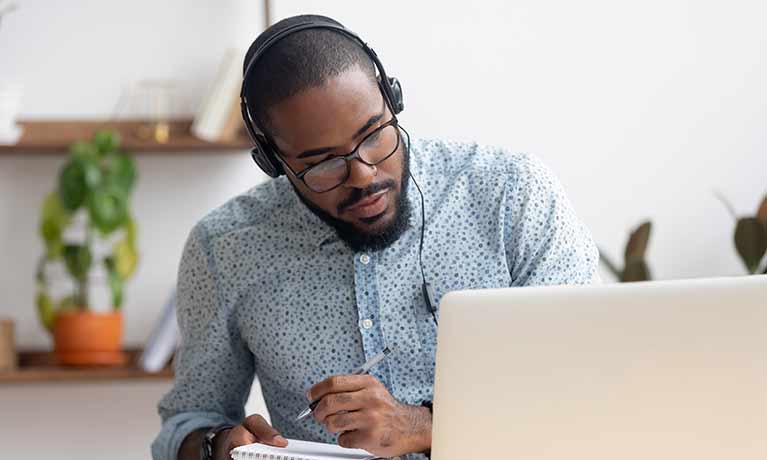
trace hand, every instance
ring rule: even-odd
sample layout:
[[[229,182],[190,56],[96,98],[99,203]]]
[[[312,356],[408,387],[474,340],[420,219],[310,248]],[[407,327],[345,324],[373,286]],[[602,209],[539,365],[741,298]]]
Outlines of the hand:
[[[341,375],[333,376],[311,387],[307,395],[311,401],[322,398],[313,412],[314,418],[325,426],[331,433],[341,433],[338,438],[339,446],[361,448],[381,457],[391,457],[408,453],[423,452],[431,448],[431,414],[427,408],[419,406],[411,406],[398,402],[389,392],[380,381],[371,375]]]
[[[217,460],[231,460],[229,453],[232,449],[243,445],[255,443],[261,443],[279,447],[287,447],[288,441],[284,438],[272,427],[271,427],[261,415],[255,414],[244,419],[242,423],[228,430],[221,431],[214,439],[214,458]]]

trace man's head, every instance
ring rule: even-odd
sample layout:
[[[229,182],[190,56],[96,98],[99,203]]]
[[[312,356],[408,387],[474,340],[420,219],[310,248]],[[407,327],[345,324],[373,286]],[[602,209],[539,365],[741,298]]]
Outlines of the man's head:
[[[398,238],[407,226],[409,209],[406,197],[409,171],[408,152],[392,113],[377,82],[375,66],[360,44],[344,34],[329,29],[311,28],[287,35],[261,55],[244,84],[249,110],[256,123],[270,138],[297,194],[309,209],[335,228],[341,238],[355,250],[378,249],[388,246]],[[245,60],[247,65],[255,51],[268,39],[288,27],[310,21],[341,25],[331,19],[320,16],[297,16],[280,21],[261,34],[250,48]],[[324,171],[327,159],[336,162],[336,177]],[[345,163],[337,158],[349,154],[359,146],[358,156]]]

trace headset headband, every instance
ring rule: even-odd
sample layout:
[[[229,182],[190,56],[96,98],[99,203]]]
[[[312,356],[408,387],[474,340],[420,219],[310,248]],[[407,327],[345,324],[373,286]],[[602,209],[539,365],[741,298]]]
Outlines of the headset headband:
[[[388,78],[383,66],[374,50],[356,34],[342,26],[330,23],[314,22],[306,22],[297,24],[287,27],[265,41],[253,54],[251,58],[245,67],[243,74],[243,82],[240,93],[241,103],[245,105],[248,117],[252,123],[255,133],[264,135],[263,130],[255,123],[255,119],[251,117],[247,107],[246,86],[246,82],[257,61],[273,46],[285,37],[304,30],[311,29],[327,29],[336,31],[352,39],[360,45],[373,62],[378,71],[381,82],[388,83]],[[382,84],[381,86],[390,108],[397,113],[401,111],[394,103],[395,97],[391,92],[391,87],[387,84]]]
[[[383,66],[374,50],[365,43],[358,35],[338,24],[328,22],[310,21],[296,24],[285,28],[266,40],[253,52],[252,56],[244,67],[240,98],[241,112],[245,126],[254,146],[251,152],[251,156],[261,169],[268,175],[272,177],[277,177],[285,173],[277,156],[277,150],[267,133],[259,126],[249,110],[246,93],[246,83],[258,60],[273,46],[287,36],[308,29],[324,29],[336,31],[351,39],[361,46],[364,51],[373,62],[378,72],[378,82],[385,101],[392,113],[396,115],[404,109],[401,87],[396,78],[388,78]]]

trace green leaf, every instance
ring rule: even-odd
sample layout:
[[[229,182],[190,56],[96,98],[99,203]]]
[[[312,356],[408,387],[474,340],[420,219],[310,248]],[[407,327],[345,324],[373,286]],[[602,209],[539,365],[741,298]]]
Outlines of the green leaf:
[[[627,263],[632,259],[640,259],[644,258],[647,248],[651,231],[651,222],[645,221],[631,234],[625,250],[625,260]]]
[[[92,262],[92,258],[90,250],[88,246],[72,245],[64,245],[64,260],[69,273],[77,280],[81,282],[85,280]]]
[[[100,130],[94,134],[93,143],[98,151],[102,154],[113,152],[119,147],[121,141],[119,133],[114,130]]]
[[[621,282],[632,282],[647,281],[651,279],[649,268],[643,259],[633,259],[627,263],[625,269],[621,278]]]
[[[136,171],[135,164],[132,158],[126,154],[122,153],[115,153],[107,156],[105,165],[106,173],[106,181],[112,186],[121,190],[126,196],[130,195],[136,179]]]
[[[136,220],[129,216],[126,220],[124,229],[126,233],[125,237],[127,241],[128,241],[130,245],[135,246],[136,244],[137,230],[137,226],[135,221]]]
[[[66,210],[73,212],[79,208],[85,200],[87,192],[85,162],[76,158],[72,158],[61,170],[59,184],[59,191],[61,202]]]
[[[128,207],[126,195],[114,188],[110,189],[101,188],[96,190],[89,196],[88,203],[89,215],[94,226],[105,236],[111,233],[118,228],[123,225],[128,217],[127,207]]]
[[[91,190],[100,186],[103,179],[103,175],[101,169],[98,164],[95,160],[88,159],[83,161],[82,159],[85,176],[85,182],[88,189]]]
[[[759,262],[767,251],[767,231],[760,221],[752,217],[738,219],[734,237],[736,249],[747,268],[750,273],[754,273],[758,270]]]
[[[65,297],[60,300],[57,307],[58,311],[69,311],[77,309],[77,304],[75,300],[75,296],[71,295]]]
[[[124,283],[123,279],[118,272],[115,261],[112,257],[108,257],[103,260],[107,269],[110,289],[112,294],[112,303],[115,310],[119,310],[122,305],[123,299],[123,289]]]
[[[122,279],[127,280],[132,276],[136,268],[138,260],[138,254],[134,243],[126,232],[126,237],[122,239],[115,244],[113,249],[115,269]]]
[[[96,159],[98,152],[95,146],[91,143],[87,141],[77,141],[70,145],[69,150],[70,154],[75,158],[80,159]]]
[[[64,207],[60,199],[59,194],[55,192],[51,192],[44,198],[42,209],[42,215],[40,227],[40,232],[46,245],[48,259],[56,259],[60,257],[63,249],[62,238],[63,229],[71,222],[71,215]]]
[[[765,228],[767,228],[767,196],[766,194],[758,210],[756,215],[756,219],[762,223]]]
[[[45,292],[39,291],[36,297],[36,303],[38,314],[42,324],[48,331],[52,333],[55,319],[55,310],[51,299]]]

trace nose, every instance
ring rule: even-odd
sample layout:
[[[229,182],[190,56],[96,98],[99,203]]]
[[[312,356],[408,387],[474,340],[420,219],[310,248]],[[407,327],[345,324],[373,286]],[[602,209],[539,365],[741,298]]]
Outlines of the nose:
[[[376,168],[373,166],[369,166],[354,158],[349,165],[350,170],[349,172],[349,176],[344,184],[345,187],[350,188],[355,188],[364,189],[373,182],[375,175]]]

